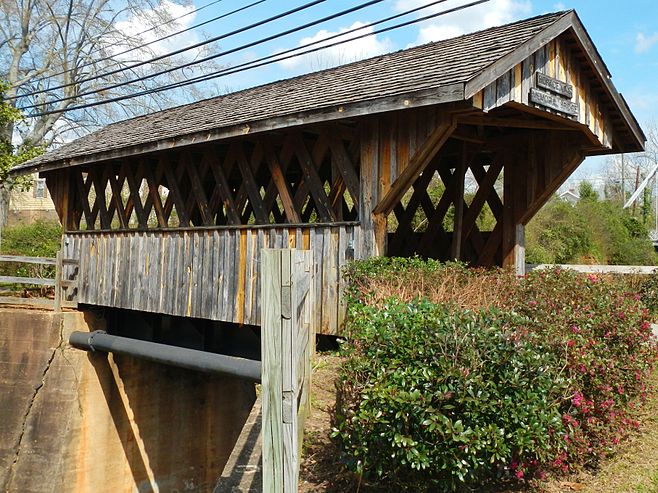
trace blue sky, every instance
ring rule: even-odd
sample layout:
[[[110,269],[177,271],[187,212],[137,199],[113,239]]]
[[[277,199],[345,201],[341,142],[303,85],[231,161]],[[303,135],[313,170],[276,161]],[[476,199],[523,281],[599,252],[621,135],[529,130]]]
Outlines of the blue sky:
[[[236,90],[381,53],[405,48],[412,45],[452,36],[557,10],[575,9],[580,17],[612,74],[614,84],[625,97],[641,124],[658,119],[658,2],[647,0],[619,1],[569,0],[492,0],[487,3],[402,29],[352,42],[342,47],[291,62],[275,64],[218,80],[216,89],[223,92]],[[415,7],[429,3],[430,0],[388,0],[371,7],[222,59],[223,63],[235,65],[248,60],[274,53],[329,34],[336,33]],[[261,37],[267,36],[358,4],[359,0],[330,0],[308,10],[220,42],[221,49],[226,50]],[[206,33],[215,36],[287,10],[304,3],[309,0],[284,1],[280,0],[268,0],[262,4],[206,27]],[[186,19],[187,24],[199,22],[244,5],[245,1],[224,0]],[[577,177],[599,173],[603,165],[602,158],[587,161],[577,172]],[[423,11],[416,16],[447,9],[468,2],[465,0],[448,0],[443,4]],[[195,0],[197,8],[209,0]],[[413,15],[394,22],[410,19]]]

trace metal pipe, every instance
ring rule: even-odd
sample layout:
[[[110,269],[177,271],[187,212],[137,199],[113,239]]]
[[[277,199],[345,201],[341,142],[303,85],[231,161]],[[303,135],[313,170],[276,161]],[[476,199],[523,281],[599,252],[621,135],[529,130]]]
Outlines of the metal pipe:
[[[69,338],[69,343],[75,348],[91,351],[100,351],[126,355],[158,363],[209,373],[216,373],[239,377],[257,382],[261,382],[261,362],[259,361],[185,348],[111,335],[101,331],[88,332],[74,331]]]

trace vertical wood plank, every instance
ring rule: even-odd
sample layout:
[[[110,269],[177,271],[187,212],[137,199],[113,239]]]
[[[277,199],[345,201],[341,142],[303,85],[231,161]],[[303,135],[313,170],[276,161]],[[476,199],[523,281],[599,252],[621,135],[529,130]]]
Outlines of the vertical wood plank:
[[[263,280],[261,293],[262,307],[261,351],[262,355],[262,436],[263,485],[269,493],[283,493],[283,472],[284,462],[283,453],[284,443],[283,439],[282,386],[282,375],[279,367],[283,357],[282,350],[281,273],[281,256],[274,251],[265,249],[261,251],[261,276]]]
[[[270,492],[293,493],[298,491],[299,460],[305,419],[309,408],[310,360],[313,345],[307,312],[310,283],[311,257],[308,251],[263,249],[261,253],[261,266],[263,277],[263,289],[261,295],[263,301],[261,346],[262,352],[262,375],[263,483],[264,491]]]

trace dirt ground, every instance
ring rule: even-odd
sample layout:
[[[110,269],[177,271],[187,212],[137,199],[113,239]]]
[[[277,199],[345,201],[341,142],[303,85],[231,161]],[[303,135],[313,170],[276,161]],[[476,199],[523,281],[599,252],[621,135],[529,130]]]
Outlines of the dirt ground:
[[[598,471],[579,474],[571,477],[548,481],[536,486],[513,490],[528,493],[557,493],[568,492],[591,493],[658,493],[658,371],[651,381],[655,391],[641,412],[641,430],[622,445],[616,455],[603,463]],[[340,359],[336,354],[317,354],[313,364],[312,391],[311,401],[312,413],[306,424],[303,452],[303,459],[300,472],[300,493],[373,492],[373,488],[358,484],[357,478],[343,470],[339,462],[336,448],[330,438],[331,428],[331,415],[335,402],[335,385]],[[512,490],[501,491],[497,493],[507,493]]]

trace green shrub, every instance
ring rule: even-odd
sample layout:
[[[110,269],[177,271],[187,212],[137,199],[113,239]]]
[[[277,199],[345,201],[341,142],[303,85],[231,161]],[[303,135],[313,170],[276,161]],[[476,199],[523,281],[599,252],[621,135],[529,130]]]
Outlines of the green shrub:
[[[54,258],[60,248],[62,229],[57,222],[37,221],[28,225],[20,225],[7,228],[3,231],[1,249],[2,254],[11,255]],[[52,277],[54,273],[54,268],[50,266],[43,266],[34,264],[12,263],[1,263],[0,270],[4,275],[28,277]]]
[[[655,364],[658,353],[656,339],[651,335],[650,314],[642,300],[655,295],[658,281],[631,282],[624,277],[585,275],[559,269],[534,272],[521,279],[510,278],[510,273],[501,269],[473,272],[459,265],[408,259],[378,259],[357,263],[349,268],[348,327],[343,351],[346,357],[339,382],[335,434],[350,469],[397,489],[414,491],[452,489],[511,476],[520,477],[549,470],[565,471],[596,463],[637,426],[637,409],[647,394],[647,379]],[[464,300],[464,290],[480,296],[473,311]],[[630,287],[641,289],[641,293],[630,292]],[[382,298],[380,290],[394,297]]]
[[[460,485],[475,484],[508,476],[522,477],[524,473],[558,454],[563,427],[559,405],[565,394],[566,381],[560,374],[555,355],[542,349],[543,339],[525,329],[529,321],[517,315],[496,310],[459,312],[424,300],[405,304],[392,299],[383,308],[353,303],[350,313],[349,343],[343,345],[346,358],[340,381],[336,436],[342,446],[344,458],[351,469],[399,490],[422,491],[453,490]]]
[[[658,321],[658,272],[650,275],[641,276],[639,283],[639,290],[643,303],[649,310],[654,321]]]

